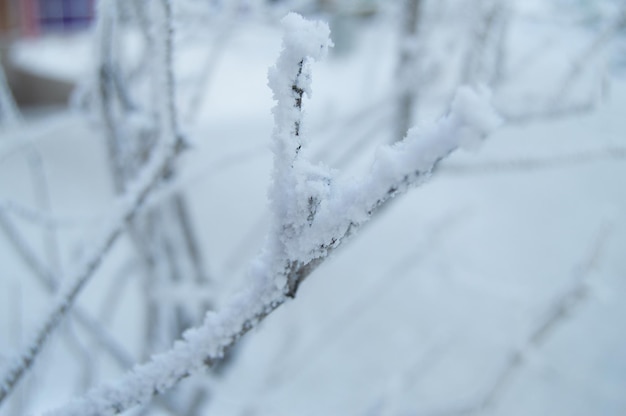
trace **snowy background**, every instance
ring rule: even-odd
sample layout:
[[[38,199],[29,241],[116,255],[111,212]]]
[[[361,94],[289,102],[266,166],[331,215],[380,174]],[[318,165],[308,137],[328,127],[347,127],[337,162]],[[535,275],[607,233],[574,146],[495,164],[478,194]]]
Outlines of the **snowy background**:
[[[507,1],[512,10],[506,44],[505,79],[493,92],[494,106],[508,121],[477,150],[457,152],[438,167],[430,182],[399,197],[308,278],[295,298],[245,336],[220,374],[205,373],[182,382],[178,389],[200,384],[210,391],[202,414],[254,416],[259,415],[622,415],[626,414],[626,258],[626,193],[626,81],[623,77],[624,34],[618,30],[582,62],[583,68],[563,93],[561,87],[579,58],[617,17],[617,2],[533,1]],[[185,191],[211,283],[206,289],[218,309],[245,281],[247,268],[263,243],[269,216],[267,194],[271,173],[272,97],[266,74],[280,53],[281,33],[277,18],[284,10],[268,12],[260,6],[213,18],[210,25],[180,25],[176,40],[176,71],[183,130],[193,143],[177,164],[178,176],[169,187]],[[99,121],[74,107],[28,117],[21,126],[0,130],[0,207],[42,256],[51,248],[41,239],[43,229],[54,228],[58,236],[59,270],[71,269],[110,208],[114,192]],[[309,144],[315,157],[347,175],[357,175],[369,166],[378,147],[391,141],[398,41],[398,9],[385,6],[377,16],[334,23],[345,39],[335,39],[337,51],[313,68],[313,96],[304,103]],[[90,383],[113,380],[123,372],[79,329],[72,324],[51,339],[30,374],[0,411],[1,416],[39,413],[84,392]],[[137,300],[142,290],[129,238],[123,237],[106,258],[77,304],[97,317],[139,363],[145,315]],[[449,107],[473,9],[467,2],[427,2],[432,20],[423,49],[431,62],[416,80],[417,123],[437,120]],[[0,232],[0,364],[23,345],[46,312],[51,297],[35,281],[7,238]],[[11,56],[18,64],[84,84],[93,72],[92,33],[69,39],[45,39],[17,44]],[[25,154],[31,145],[38,150],[50,184],[51,212],[39,213]],[[162,294],[187,299],[206,295],[181,287],[177,293]],[[202,99],[191,106],[189,98],[202,85]],[[210,71],[206,84],[200,82],[203,71]],[[133,40],[130,32],[127,45],[132,56]],[[163,414],[156,406],[147,414]]]

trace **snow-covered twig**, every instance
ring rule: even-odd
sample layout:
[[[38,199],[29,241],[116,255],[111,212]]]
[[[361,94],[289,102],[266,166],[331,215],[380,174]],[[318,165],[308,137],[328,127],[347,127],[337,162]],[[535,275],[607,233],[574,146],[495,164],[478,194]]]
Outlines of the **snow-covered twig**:
[[[300,283],[336,248],[385,203],[411,186],[425,181],[436,164],[460,145],[478,140],[490,132],[500,121],[481,95],[467,89],[461,90],[452,106],[452,112],[433,125],[423,129],[413,129],[404,141],[380,151],[370,173],[362,180],[332,180],[332,172],[320,166],[311,165],[303,156],[301,100],[304,93],[310,94],[310,65],[312,58],[320,58],[329,45],[327,25],[309,22],[292,13],[282,21],[286,29],[284,48],[275,67],[270,71],[270,83],[278,103],[274,111],[276,125],[274,133],[274,182],[270,190],[271,206],[274,211],[274,224],[264,249],[251,266],[249,275],[250,281],[244,290],[232,298],[219,313],[209,312],[200,327],[186,331],[181,340],[165,353],[153,356],[151,361],[134,369],[115,383],[94,389],[86,395],[48,414],[61,416],[118,414],[131,407],[145,403],[155,395],[165,392],[182,379],[221,360],[227,350],[260,322],[296,294]]]
[[[402,17],[401,34],[399,57],[396,70],[397,81],[399,84],[399,94],[397,98],[397,113],[394,140],[400,140],[406,133],[412,124],[413,115],[416,105],[415,83],[414,80],[420,52],[417,45],[413,45],[420,29],[424,3],[423,0],[403,0],[401,13]]]
[[[500,0],[488,0],[480,2],[477,8],[481,14],[473,28],[471,36],[470,46],[467,50],[461,70],[461,80],[462,84],[475,85],[483,84],[493,86],[500,80],[504,65],[505,43],[510,11],[509,6]]]
[[[176,107],[173,55],[173,25],[172,4],[171,0],[160,0],[161,7],[157,7],[157,12],[162,22],[156,31],[157,35],[156,44],[159,57],[162,61],[160,70],[156,72],[157,80],[157,85],[163,86],[163,99],[159,101],[161,105],[159,113],[161,122],[160,131],[163,139],[170,137],[176,137],[178,146],[182,146],[183,144],[179,129],[178,111]]]

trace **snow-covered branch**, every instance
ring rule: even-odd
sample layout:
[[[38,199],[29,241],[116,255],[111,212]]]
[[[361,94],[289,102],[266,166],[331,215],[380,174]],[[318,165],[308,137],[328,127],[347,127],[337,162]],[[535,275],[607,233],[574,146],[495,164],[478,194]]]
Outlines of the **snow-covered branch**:
[[[390,199],[427,179],[434,166],[456,148],[480,140],[497,126],[499,120],[485,100],[485,95],[468,89],[460,90],[448,115],[430,126],[411,130],[404,141],[380,150],[368,175],[361,179],[342,179],[329,169],[307,161],[302,125],[303,94],[310,95],[311,63],[322,56],[330,45],[328,28],[325,24],[307,21],[292,13],[282,21],[286,30],[282,52],[269,76],[275,99],[274,162],[273,183],[269,192],[274,223],[264,249],[250,267],[249,283],[244,290],[232,298],[220,312],[209,312],[200,327],[186,331],[183,336],[168,352],[153,356],[150,362],[137,367],[115,383],[93,389],[85,396],[47,414],[50,415],[110,415],[147,402],[155,395],[165,392],[182,379],[220,361],[226,352],[244,335],[296,293],[300,284],[328,255]]]

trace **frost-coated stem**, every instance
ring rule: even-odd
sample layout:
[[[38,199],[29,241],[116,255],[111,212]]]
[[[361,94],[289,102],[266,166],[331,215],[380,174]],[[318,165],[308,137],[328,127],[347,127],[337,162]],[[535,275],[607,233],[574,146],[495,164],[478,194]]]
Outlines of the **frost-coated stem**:
[[[164,92],[158,96],[162,98],[159,103],[161,108],[159,108],[160,130],[166,140],[180,140],[179,135],[178,117],[175,99],[175,85],[173,69],[173,26],[172,5],[171,0],[160,0],[157,8],[156,15],[158,16],[154,34],[157,48],[156,49],[157,59],[156,80],[157,84],[155,90]]]
[[[396,71],[397,81],[400,84],[401,92],[398,98],[397,106],[396,127],[393,141],[401,140],[406,134],[411,125],[416,103],[415,93],[412,80],[415,76],[416,64],[418,60],[415,42],[420,40],[417,38],[419,30],[421,13],[423,0],[404,0],[402,3],[402,21],[399,57],[398,64]]]
[[[498,69],[501,64],[497,59],[499,44],[504,37],[502,33],[505,23],[505,7],[500,0],[484,0],[479,2],[479,15],[473,28],[470,45],[466,54],[462,68],[461,83],[467,85],[493,85],[497,77]],[[494,55],[493,63],[487,59],[490,47],[494,49]]]
[[[114,72],[116,71],[113,60],[113,41],[115,34],[115,18],[116,12],[115,7],[116,3],[112,0],[101,0],[98,4],[97,37],[99,41],[99,60],[97,100],[101,119],[104,125],[109,162],[112,168],[113,181],[116,192],[121,193],[124,189],[125,176],[126,168],[122,162],[121,154],[122,140],[120,136],[120,128],[115,121],[114,114]]]
[[[466,89],[459,90],[450,114],[428,128],[411,130],[405,141],[380,151],[369,174],[362,180],[343,181],[333,185],[328,169],[312,165],[299,155],[301,151],[300,133],[295,124],[302,119],[298,101],[300,94],[293,85],[309,95],[310,75],[307,71],[310,57],[319,57],[321,45],[329,45],[327,25],[309,22],[293,14],[282,20],[286,29],[284,49],[270,75],[270,83],[278,103],[274,110],[276,124],[274,134],[274,182],[270,190],[275,221],[265,247],[250,268],[250,282],[243,291],[233,297],[220,312],[208,312],[202,326],[185,332],[169,351],[152,357],[150,362],[136,367],[116,382],[93,389],[85,396],[47,414],[51,416],[98,416],[118,414],[132,407],[147,403],[153,396],[166,392],[182,379],[221,360],[226,352],[243,336],[295,294],[299,285],[334,249],[394,196],[427,179],[434,166],[457,147],[479,140],[492,131],[500,121],[482,95]]]

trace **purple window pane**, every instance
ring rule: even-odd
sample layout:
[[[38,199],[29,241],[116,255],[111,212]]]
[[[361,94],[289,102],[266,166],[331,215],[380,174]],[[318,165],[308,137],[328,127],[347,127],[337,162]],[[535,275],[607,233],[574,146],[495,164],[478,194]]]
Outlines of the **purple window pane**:
[[[39,0],[39,6],[40,16],[39,21],[43,30],[54,31],[70,29],[70,30],[84,28],[90,25],[93,14],[93,0]]]

